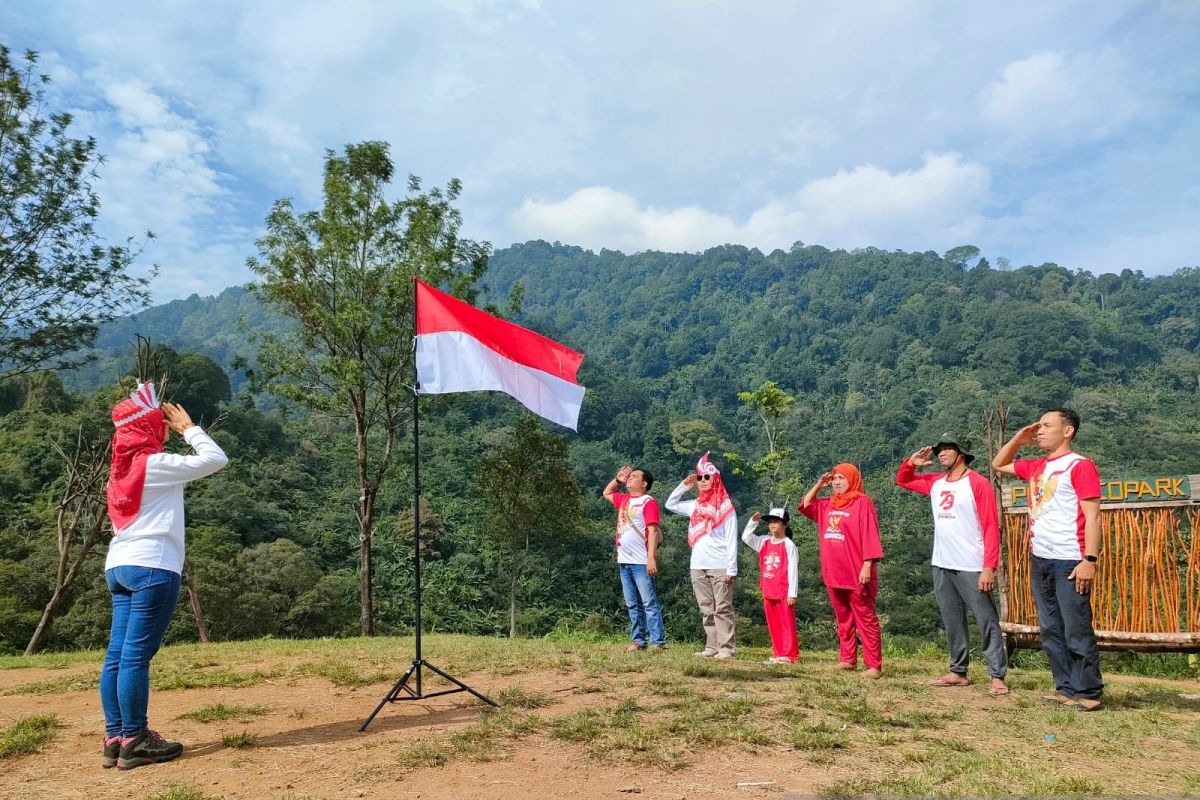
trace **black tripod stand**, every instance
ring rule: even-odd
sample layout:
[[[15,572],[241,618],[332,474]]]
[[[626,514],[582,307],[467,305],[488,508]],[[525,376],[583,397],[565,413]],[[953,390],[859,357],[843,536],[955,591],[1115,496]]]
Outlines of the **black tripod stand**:
[[[415,654],[411,664],[400,679],[388,692],[358,730],[363,732],[387,703],[426,699],[461,692],[468,692],[492,707],[498,707],[494,701],[424,659],[422,655],[421,622],[421,569],[419,504],[420,494],[418,407],[419,391],[414,386],[413,417],[414,459],[414,501],[413,505],[414,527],[414,608]],[[426,668],[456,687],[427,693],[423,688],[422,672]]]

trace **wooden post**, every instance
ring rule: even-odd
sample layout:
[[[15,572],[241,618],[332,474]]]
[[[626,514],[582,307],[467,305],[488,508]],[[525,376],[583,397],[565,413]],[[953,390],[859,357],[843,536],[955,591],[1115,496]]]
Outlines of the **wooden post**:
[[[190,561],[185,559],[182,575],[188,595],[190,607],[196,623],[200,641],[206,643],[210,641],[209,634],[203,616],[199,596],[195,584]]]

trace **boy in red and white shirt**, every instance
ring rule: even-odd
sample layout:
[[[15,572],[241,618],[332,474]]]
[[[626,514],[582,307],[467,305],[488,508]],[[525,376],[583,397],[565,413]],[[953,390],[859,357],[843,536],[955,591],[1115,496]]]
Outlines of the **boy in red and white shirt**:
[[[932,446],[923,447],[901,463],[896,476],[898,486],[930,497],[934,520],[934,539],[932,561],[934,593],[940,609],[948,641],[951,660],[948,674],[929,682],[936,687],[967,686],[970,646],[967,614],[968,608],[979,624],[984,655],[991,683],[989,693],[998,696],[1010,692],[1006,684],[1007,658],[995,603],[991,593],[995,584],[994,574],[999,564],[999,528],[995,494],[989,481],[968,466],[974,458],[968,444],[947,432]],[[932,463],[931,456],[936,457],[944,472],[917,474],[917,469]]]
[[[1048,655],[1057,692],[1042,699],[1083,711],[1098,710],[1102,704],[1103,686],[1089,593],[1094,582],[1101,541],[1100,528],[1100,479],[1094,462],[1071,450],[1081,422],[1076,411],[1057,407],[1044,413],[1039,421],[1023,427],[999,452],[991,465],[999,471],[1028,481],[1031,559],[1031,583],[1038,614],[1042,646]],[[1023,447],[1036,443],[1047,455],[1042,458],[1014,461],[1015,454]]]

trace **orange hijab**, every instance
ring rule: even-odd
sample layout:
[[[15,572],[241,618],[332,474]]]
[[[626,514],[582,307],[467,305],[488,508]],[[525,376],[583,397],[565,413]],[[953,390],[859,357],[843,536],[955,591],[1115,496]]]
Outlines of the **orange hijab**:
[[[846,508],[860,496],[866,496],[863,490],[863,484],[860,473],[854,465],[843,463],[836,466],[831,470],[834,474],[843,476],[848,482],[847,492],[840,494],[833,494],[831,498],[831,504],[833,508],[841,510]]]

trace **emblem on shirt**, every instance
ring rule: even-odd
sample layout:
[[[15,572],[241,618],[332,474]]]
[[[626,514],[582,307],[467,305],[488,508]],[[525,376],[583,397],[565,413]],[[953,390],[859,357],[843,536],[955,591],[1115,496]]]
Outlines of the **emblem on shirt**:
[[[765,556],[763,567],[764,576],[769,577],[773,576],[776,572],[781,563],[781,559],[779,555],[775,553],[772,553]]]
[[[953,508],[955,501],[955,497],[953,492],[944,490],[940,492],[940,502],[939,504],[941,509],[947,511]]]
[[[1056,472],[1044,479],[1041,475],[1033,477],[1030,481],[1030,518],[1037,519],[1042,514],[1045,505],[1054,498],[1062,472]]]

